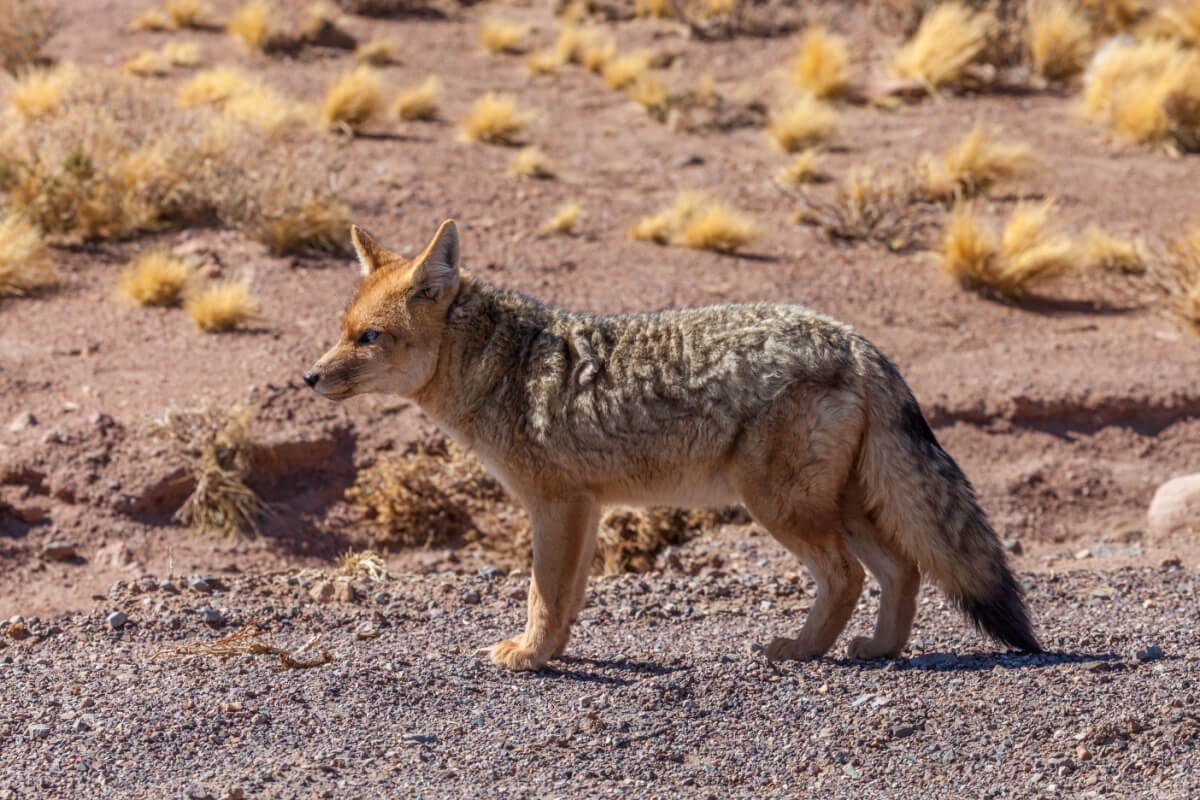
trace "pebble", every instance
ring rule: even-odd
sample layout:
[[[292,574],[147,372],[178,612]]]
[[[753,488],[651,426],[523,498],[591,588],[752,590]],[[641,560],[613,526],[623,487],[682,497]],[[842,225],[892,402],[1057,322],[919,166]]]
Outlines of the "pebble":
[[[85,732],[93,729],[92,721],[89,715],[82,715],[73,720],[72,727],[73,732]]]
[[[402,742],[403,741],[421,744],[433,744],[437,742],[437,738],[434,734],[411,733],[401,735]]]
[[[483,565],[478,570],[478,576],[487,579],[494,579],[502,577],[503,573],[495,567],[490,565]]]
[[[76,551],[74,547],[71,543],[60,540],[53,540],[46,545],[42,551],[42,558],[45,560],[62,562],[76,558]]]
[[[212,587],[203,577],[193,577],[188,582],[189,588],[195,591],[208,594],[212,592]]]
[[[1161,646],[1154,645],[1143,649],[1137,650],[1135,654],[1136,659],[1141,662],[1149,662],[1158,660],[1163,658],[1165,654]]]
[[[224,624],[224,619],[220,612],[212,608],[205,608],[201,613],[201,620],[207,624],[216,627]]]
[[[164,579],[158,582],[158,588],[161,590],[174,593],[177,589],[172,581],[168,579]]]
[[[109,614],[106,618],[106,622],[114,629],[121,629],[129,620],[128,615],[120,611],[116,611]]]
[[[463,602],[472,605],[479,604],[481,601],[481,596],[479,592],[473,589],[470,589],[465,592],[463,596]]]
[[[1161,485],[1156,491],[1151,501],[1147,514],[1147,523],[1153,532],[1165,535],[1187,530],[1200,530],[1200,472],[1174,478]]]
[[[39,723],[29,724],[27,731],[34,738],[44,738],[48,736],[51,730],[49,725]]]
[[[377,604],[382,605],[386,605],[390,600],[388,593],[384,591],[378,591],[372,595],[373,601]]]
[[[8,431],[16,433],[37,425],[38,421],[34,414],[28,411],[18,413],[8,426]]]

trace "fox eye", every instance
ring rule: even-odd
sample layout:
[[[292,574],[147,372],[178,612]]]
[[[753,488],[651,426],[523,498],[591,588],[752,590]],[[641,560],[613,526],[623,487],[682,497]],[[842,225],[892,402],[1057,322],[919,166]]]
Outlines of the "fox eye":
[[[357,341],[360,344],[369,344],[374,342],[378,336],[378,332],[369,328],[361,334]]]

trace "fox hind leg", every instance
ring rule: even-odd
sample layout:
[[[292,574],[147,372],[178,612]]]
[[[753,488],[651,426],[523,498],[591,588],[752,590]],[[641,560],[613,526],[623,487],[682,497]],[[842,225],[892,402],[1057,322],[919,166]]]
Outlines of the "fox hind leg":
[[[881,586],[880,604],[874,633],[872,637],[856,636],[848,646],[848,658],[870,660],[880,658],[897,658],[902,651],[910,636],[916,609],[916,600],[920,582],[920,574],[916,564],[899,552],[893,544],[885,540],[874,524],[860,514],[846,520],[847,544],[852,554],[863,562]]]

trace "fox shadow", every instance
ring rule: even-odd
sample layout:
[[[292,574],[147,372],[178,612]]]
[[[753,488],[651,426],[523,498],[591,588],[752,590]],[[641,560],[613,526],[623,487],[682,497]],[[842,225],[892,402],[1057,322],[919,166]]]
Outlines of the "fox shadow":
[[[1121,656],[1113,653],[1085,653],[1074,651],[1058,651],[1034,654],[1000,653],[986,653],[980,652],[961,654],[934,652],[908,658],[875,660],[829,659],[835,664],[867,670],[942,672],[967,672],[986,671],[998,668],[1009,669],[1037,669],[1067,664],[1103,664],[1107,666],[1100,671],[1113,671],[1127,668]]]

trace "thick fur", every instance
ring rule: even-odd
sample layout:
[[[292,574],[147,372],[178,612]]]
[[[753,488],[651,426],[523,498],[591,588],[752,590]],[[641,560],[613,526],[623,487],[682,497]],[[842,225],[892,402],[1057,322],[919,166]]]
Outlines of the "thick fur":
[[[407,262],[356,228],[352,232],[365,277],[343,319],[341,339],[305,378],[319,392],[336,400],[371,391],[397,392],[412,398],[455,439],[474,452],[528,510],[534,527],[534,560],[525,633],[488,648],[492,661],[505,668],[536,669],[564,650],[571,622],[582,604],[601,506],[609,504],[716,506],[741,502],[766,529],[808,564],[819,588],[804,626],[794,638],[778,637],[766,647],[770,658],[807,658],[826,654],[844,627],[862,590],[864,564],[882,584],[881,606],[874,635],[850,642],[851,658],[896,657],[909,639],[922,573],[945,591],[981,630],[1012,648],[1038,652],[1018,585],[965,476],[938,444],[910,391],[891,362],[853,328],[801,306],[758,304],[612,316],[570,313],[485,283],[458,269],[458,241],[453,222],[445,222],[423,254]]]

